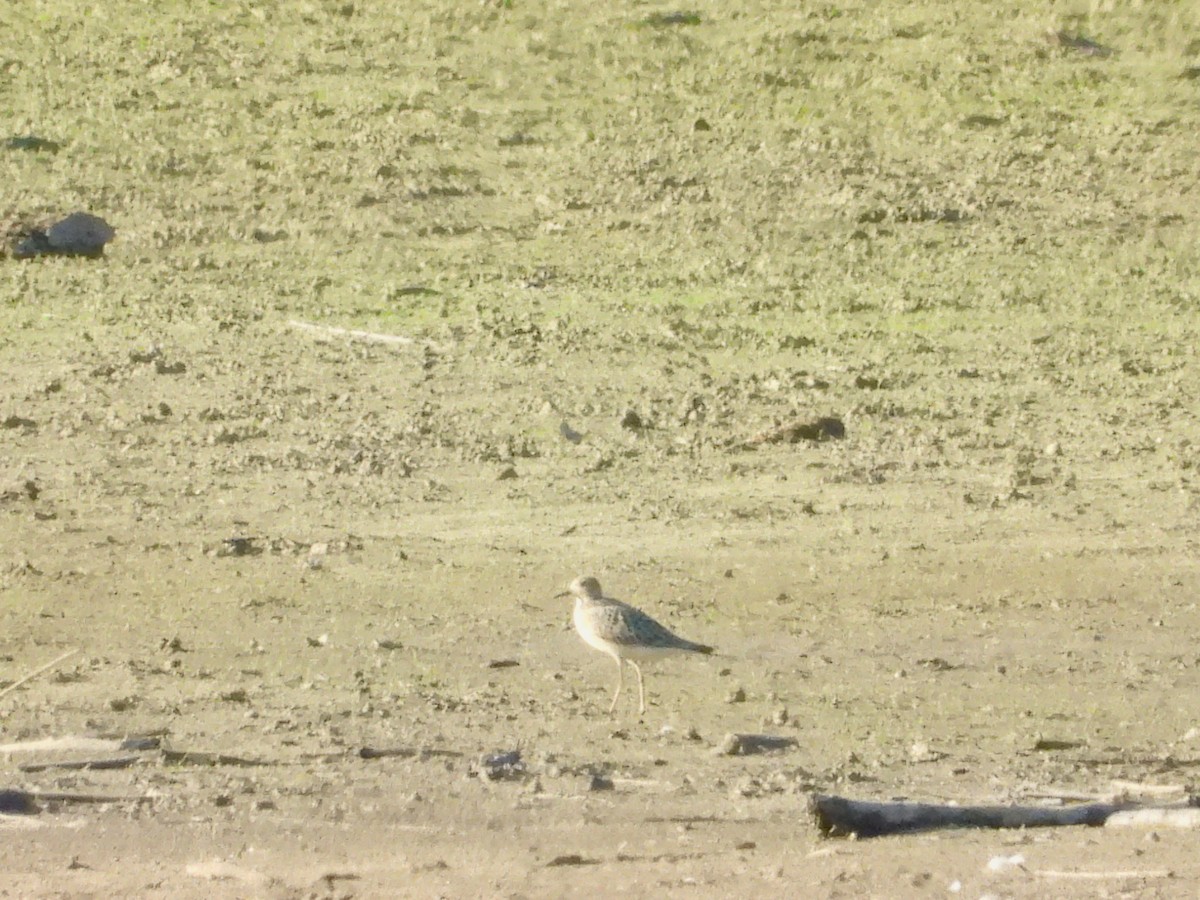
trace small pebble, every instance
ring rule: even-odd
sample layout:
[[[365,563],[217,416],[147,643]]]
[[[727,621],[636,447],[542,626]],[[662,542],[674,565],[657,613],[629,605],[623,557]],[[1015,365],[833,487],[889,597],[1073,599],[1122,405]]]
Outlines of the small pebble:
[[[727,733],[715,750],[716,755],[727,756],[731,756],[740,755],[742,751],[742,744],[740,736],[735,733]]]

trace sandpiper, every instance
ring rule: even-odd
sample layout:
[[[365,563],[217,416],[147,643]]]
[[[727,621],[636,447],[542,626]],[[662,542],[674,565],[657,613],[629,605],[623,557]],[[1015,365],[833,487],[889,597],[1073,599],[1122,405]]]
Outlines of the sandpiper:
[[[690,652],[708,655],[715,651],[712,647],[692,642],[677,636],[650,616],[632,606],[604,595],[597,579],[593,577],[578,577],[560,597],[572,595],[576,598],[573,616],[574,626],[584,641],[594,648],[609,655],[617,662],[619,673],[618,685],[608,712],[615,710],[623,685],[624,661],[628,660],[637,673],[639,692],[639,712],[644,714],[646,710],[643,677],[637,662],[655,659],[672,654]]]

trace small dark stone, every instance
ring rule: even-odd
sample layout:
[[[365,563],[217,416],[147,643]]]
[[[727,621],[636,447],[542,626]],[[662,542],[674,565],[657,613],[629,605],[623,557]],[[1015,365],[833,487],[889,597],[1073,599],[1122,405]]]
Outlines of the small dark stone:
[[[179,637],[176,636],[171,638],[163,638],[158,649],[168,651],[174,653],[189,652]]]
[[[45,230],[35,229],[19,244],[14,248],[13,255],[20,260],[42,255],[81,256],[91,258],[103,256],[104,246],[115,237],[116,231],[104,220],[88,213],[76,212],[57,222]]]
[[[56,252],[66,255],[97,256],[101,254],[105,245],[115,237],[115,231],[105,220],[87,213],[76,212],[51,226],[47,232],[47,239]]]
[[[161,357],[161,350],[157,347],[153,346],[146,350],[133,350],[129,352],[128,357],[131,362],[137,364],[145,364],[153,362]]]
[[[26,151],[55,153],[63,147],[59,142],[33,135],[11,136],[5,143],[6,149]]]
[[[714,752],[718,755],[729,756],[740,755],[742,751],[740,736],[734,733],[730,733],[725,735],[721,742],[714,748]]]
[[[555,857],[545,865],[548,867],[569,866],[573,866],[595,864],[595,860],[588,859],[579,854],[566,854]]]
[[[633,409],[628,409],[624,413],[620,423],[621,427],[633,431],[641,431],[645,426],[643,421],[639,414]]]
[[[262,548],[257,546],[253,538],[243,537],[226,538],[217,553],[218,556],[237,556],[258,555],[262,553]]]
[[[160,749],[161,745],[161,738],[157,737],[149,736],[147,737],[133,737],[127,738],[121,742],[119,749],[123,751],[139,751]]]
[[[714,754],[724,756],[750,755],[779,750],[788,749],[797,745],[797,739],[790,737],[762,734],[750,734],[728,733],[714,749]]]
[[[762,444],[779,443],[797,443],[801,441],[822,441],[828,439],[844,439],[846,431],[844,423],[840,419],[832,417],[822,417],[809,421],[795,421],[771,429],[754,436],[746,444],[751,447]]]
[[[790,335],[783,337],[779,342],[780,349],[801,349],[814,346],[816,342],[814,339],[803,335]]]
[[[25,499],[36,500],[42,491],[40,487],[33,479],[25,479],[14,482],[7,486],[0,488],[0,502],[9,501],[15,501]]]
[[[962,120],[962,124],[966,127],[981,128],[992,127],[1003,124],[1007,120],[1001,117],[997,117],[984,114],[974,114],[966,117]]]
[[[526,767],[519,749],[511,751],[487,755],[481,760],[479,772],[480,776],[491,781],[522,779],[526,774]]]
[[[439,296],[440,292],[424,285],[412,284],[389,290],[388,299],[390,300],[404,297]]]
[[[644,27],[651,27],[660,28],[680,26],[693,26],[701,24],[702,20],[699,14],[689,11],[676,11],[665,13],[654,13],[641,20],[640,25]]]
[[[817,420],[817,424],[824,436],[835,439],[843,439],[846,433],[844,423],[839,419],[831,417],[822,417]]]
[[[1052,42],[1056,43],[1063,48],[1076,51],[1084,55],[1101,58],[1106,58],[1115,54],[1113,49],[1080,35],[1073,35],[1063,30],[1059,30],[1050,35]]]

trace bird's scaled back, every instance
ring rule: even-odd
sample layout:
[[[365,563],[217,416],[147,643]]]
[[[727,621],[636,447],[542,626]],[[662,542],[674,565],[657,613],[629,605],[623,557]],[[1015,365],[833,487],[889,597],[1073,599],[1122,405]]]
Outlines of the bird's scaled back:
[[[588,611],[589,621],[599,637],[616,644],[648,647],[685,649],[693,645],[674,634],[647,614],[618,601],[609,601]]]

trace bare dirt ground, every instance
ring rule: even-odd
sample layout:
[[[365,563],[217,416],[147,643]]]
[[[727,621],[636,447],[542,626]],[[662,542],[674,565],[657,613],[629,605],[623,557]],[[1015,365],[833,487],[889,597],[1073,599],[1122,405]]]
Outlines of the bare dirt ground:
[[[204,12],[116,3],[101,17],[24,3],[0,40],[11,131],[60,144],[0,150],[10,218],[92,210],[119,229],[105,259],[0,260],[0,689],[71,648],[79,654],[0,698],[0,743],[75,736],[159,736],[123,769],[28,771],[25,765],[89,757],[82,750],[0,754],[0,788],[131,798],[98,804],[48,802],[38,816],[0,816],[0,896],[744,896],[1189,897],[1200,891],[1195,832],[1092,830],[932,835],[858,842],[821,839],[804,812],[809,793],[981,803],[1106,794],[1117,780],[1187,789],[1200,762],[1197,576],[1197,132],[1196,19],[1184,6],[1034,13],[1021,4],[694,5],[413,4],[407,12],[312,1],[296,5],[224,4]],[[634,697],[607,716],[616,668],[570,631],[570,602],[553,596],[582,573],[719,654],[646,666],[651,708],[639,719]],[[824,415],[845,422],[844,440],[754,443],[754,436]],[[731,731],[794,737],[791,749],[747,757],[715,753]],[[517,748],[525,768],[489,778],[481,758]],[[397,345],[295,326],[295,322],[407,337]],[[1019,855],[1024,864],[991,871],[988,860]],[[364,760],[362,747],[412,752]]]

